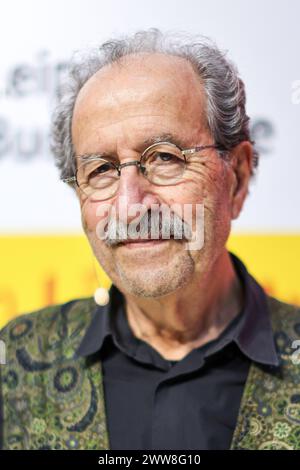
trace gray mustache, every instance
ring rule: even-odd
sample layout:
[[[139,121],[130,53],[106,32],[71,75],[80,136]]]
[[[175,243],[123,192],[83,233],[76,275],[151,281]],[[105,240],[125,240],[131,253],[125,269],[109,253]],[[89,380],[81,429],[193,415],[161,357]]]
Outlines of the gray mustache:
[[[113,246],[129,239],[157,239],[161,238],[166,239],[171,239],[169,238],[191,240],[193,234],[190,226],[175,213],[170,214],[170,217],[163,217],[163,213],[159,212],[147,212],[137,221],[127,224],[114,218],[110,219],[107,225],[107,230],[105,236],[105,243],[109,246]]]

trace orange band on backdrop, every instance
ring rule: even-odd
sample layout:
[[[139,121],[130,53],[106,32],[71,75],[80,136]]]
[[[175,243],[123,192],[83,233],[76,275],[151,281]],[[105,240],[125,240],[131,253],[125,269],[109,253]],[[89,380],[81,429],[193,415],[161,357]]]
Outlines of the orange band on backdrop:
[[[110,281],[104,272],[98,267],[96,272],[91,249],[84,235],[55,235],[43,236],[35,235],[31,236],[0,236],[0,327],[4,326],[8,320],[21,313],[29,312],[50,304],[60,303],[75,298],[83,297],[92,295],[99,282],[105,287],[109,287]],[[300,304],[299,280],[300,276],[300,235],[258,234],[244,235],[231,235],[227,247],[239,256],[246,265],[248,269],[264,287],[267,292],[289,303]]]

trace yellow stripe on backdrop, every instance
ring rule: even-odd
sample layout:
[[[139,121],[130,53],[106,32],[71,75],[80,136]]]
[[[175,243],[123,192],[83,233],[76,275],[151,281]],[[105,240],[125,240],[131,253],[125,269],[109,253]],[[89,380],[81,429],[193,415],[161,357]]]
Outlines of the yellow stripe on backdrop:
[[[104,286],[109,287],[110,281],[105,274],[97,264],[87,241],[84,235],[39,236],[0,236],[0,327],[4,326],[10,319],[22,313],[26,313],[47,305],[64,302],[70,299],[83,297],[92,295],[99,282]],[[300,292],[299,288],[300,270],[300,235],[279,235],[269,234],[250,235],[231,235],[228,244],[228,248],[239,256],[245,263],[249,271],[253,274],[269,293],[285,301],[300,305]]]

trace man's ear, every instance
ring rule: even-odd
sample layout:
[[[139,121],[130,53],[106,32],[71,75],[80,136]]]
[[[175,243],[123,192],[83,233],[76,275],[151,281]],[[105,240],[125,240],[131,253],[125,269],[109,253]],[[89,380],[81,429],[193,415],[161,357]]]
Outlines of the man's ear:
[[[246,197],[248,193],[249,181],[252,173],[253,159],[253,149],[252,144],[248,141],[243,141],[234,148],[231,152],[231,165],[233,173],[233,181],[231,189],[231,218],[236,219],[239,215],[243,206]]]

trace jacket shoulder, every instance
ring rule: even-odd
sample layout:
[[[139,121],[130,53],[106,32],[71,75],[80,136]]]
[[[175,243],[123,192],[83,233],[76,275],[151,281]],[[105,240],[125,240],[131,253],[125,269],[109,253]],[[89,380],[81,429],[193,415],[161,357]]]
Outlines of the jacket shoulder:
[[[270,295],[267,295],[268,304],[272,319],[276,321],[291,323],[300,321],[300,306],[295,304],[288,303]]]
[[[291,345],[294,340],[299,340],[300,334],[300,306],[282,301],[272,296],[267,296],[268,303],[271,321],[278,348],[281,349],[283,343],[286,345],[285,350],[286,353],[292,353],[293,351]]]
[[[21,351],[25,349],[39,355],[44,355],[48,353],[54,354],[56,350],[61,352],[69,348],[73,350],[79,342],[83,334],[91,319],[96,307],[93,297],[85,297],[87,298],[74,299],[68,302],[45,307],[38,310],[20,315],[9,322],[0,332],[0,340],[4,341],[8,355],[14,350]]]

